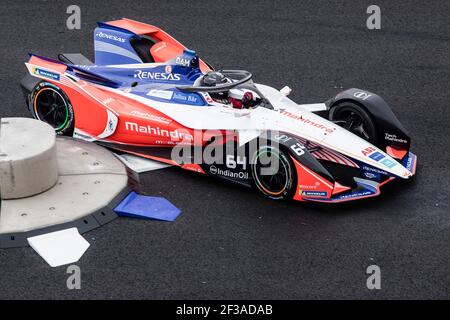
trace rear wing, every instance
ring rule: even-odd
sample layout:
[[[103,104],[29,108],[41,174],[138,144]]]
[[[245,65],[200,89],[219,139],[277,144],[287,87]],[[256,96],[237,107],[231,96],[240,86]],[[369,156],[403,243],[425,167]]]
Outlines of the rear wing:
[[[182,54],[188,48],[161,29],[155,26],[125,18],[107,22],[99,22],[97,27],[94,32],[95,64],[100,66],[105,65],[131,64],[142,63],[165,63],[173,59]],[[200,60],[198,65],[203,73],[214,69],[202,60]]]

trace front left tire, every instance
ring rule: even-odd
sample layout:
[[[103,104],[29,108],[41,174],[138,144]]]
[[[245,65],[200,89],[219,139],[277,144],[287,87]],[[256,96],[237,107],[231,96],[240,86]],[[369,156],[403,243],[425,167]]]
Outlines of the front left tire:
[[[371,116],[364,107],[356,103],[349,101],[344,101],[332,107],[330,111],[330,120],[335,121],[339,124],[345,129],[365,140],[375,145],[377,141],[377,132],[376,125]]]

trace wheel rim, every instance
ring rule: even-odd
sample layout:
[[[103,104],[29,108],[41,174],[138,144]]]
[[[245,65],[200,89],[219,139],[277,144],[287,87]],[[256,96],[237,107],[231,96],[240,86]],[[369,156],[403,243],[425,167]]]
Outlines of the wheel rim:
[[[344,122],[340,124],[343,128],[368,141],[371,139],[368,128],[369,126],[366,120],[358,113],[352,110],[343,110],[336,116],[336,120]]]
[[[257,185],[262,191],[270,196],[274,197],[278,197],[283,195],[287,190],[289,185],[290,177],[290,169],[288,165],[281,159],[279,154],[269,149],[265,149],[257,152],[255,157],[255,161],[253,166],[253,170],[255,181]],[[271,163],[265,164],[261,163],[259,160],[262,155],[266,155],[269,157],[274,156],[278,162],[278,170],[271,175],[262,174],[263,170],[272,171],[276,168],[272,168]]]
[[[62,130],[67,124],[69,120],[69,110],[67,102],[59,92],[52,88],[42,88],[36,95],[34,101],[34,110],[36,115],[38,119],[47,123],[51,125],[57,131]]]

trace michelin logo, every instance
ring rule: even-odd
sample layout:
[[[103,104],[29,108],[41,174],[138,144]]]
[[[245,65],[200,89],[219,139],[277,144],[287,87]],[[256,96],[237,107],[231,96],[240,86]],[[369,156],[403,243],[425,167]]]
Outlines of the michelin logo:
[[[302,196],[313,197],[327,197],[327,192],[317,191],[302,191]]]
[[[44,77],[50,79],[58,81],[60,80],[60,75],[56,73],[38,68],[37,67],[33,67],[32,69],[32,73],[38,76]]]
[[[157,80],[174,81],[178,81],[181,79],[181,75],[179,74],[168,73],[158,72],[153,72],[140,70],[136,70],[133,78],[137,78],[142,80],[146,79]]]
[[[125,128],[127,131],[131,131],[148,135],[153,135],[170,138],[176,140],[180,140],[193,141],[194,139],[192,135],[188,133],[182,132],[176,129],[172,131],[164,129],[157,127],[153,127],[149,125],[145,126],[139,125],[137,123],[125,121]]]

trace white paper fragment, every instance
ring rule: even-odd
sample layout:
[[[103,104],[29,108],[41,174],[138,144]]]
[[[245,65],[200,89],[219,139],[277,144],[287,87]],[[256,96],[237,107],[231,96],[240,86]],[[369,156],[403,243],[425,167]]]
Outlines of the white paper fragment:
[[[152,160],[137,156],[129,154],[124,154],[120,155],[116,154],[114,155],[120,160],[129,168],[134,171],[138,173],[161,169],[172,166],[171,165]]]
[[[77,228],[70,228],[63,230],[49,233],[28,238],[28,244],[52,267],[56,267],[77,262],[87,250],[90,245],[79,233]]]

